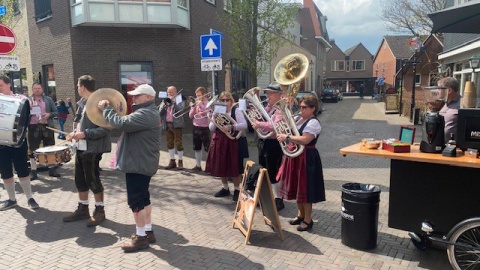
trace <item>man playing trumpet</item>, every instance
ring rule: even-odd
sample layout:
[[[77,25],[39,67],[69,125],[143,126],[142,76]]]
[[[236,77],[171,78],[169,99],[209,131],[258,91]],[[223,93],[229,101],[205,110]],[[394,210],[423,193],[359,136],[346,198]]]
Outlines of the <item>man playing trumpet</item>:
[[[169,86],[167,89],[167,95],[170,100],[171,98],[171,105],[167,106],[165,110],[160,111],[162,126],[167,142],[167,148],[169,153],[170,159],[169,165],[164,168],[168,170],[177,168],[179,169],[183,169],[183,133],[184,121],[183,117],[174,118],[175,112],[181,111],[185,106],[185,102],[183,101],[178,104],[175,102],[177,94],[177,90],[175,86]],[[177,150],[178,158],[178,167],[175,161],[175,150]]]
[[[275,198],[275,203],[278,211],[282,210],[285,206],[283,200],[279,194],[279,190],[280,186],[276,179],[276,177],[282,161],[283,153],[280,145],[277,140],[272,123],[280,121],[283,117],[280,111],[276,110],[273,105],[282,98],[283,93],[280,84],[273,82],[264,90],[268,100],[268,104],[265,109],[272,119],[272,122],[262,122],[254,121],[251,126],[256,130],[261,130],[264,132],[272,132],[272,134],[269,138],[263,139],[259,138],[257,146],[258,148],[258,156],[259,164],[268,170],[269,177],[272,184],[272,187]]]
[[[190,109],[189,116],[193,121],[193,143],[195,155],[196,162],[196,166],[191,169],[193,171],[202,171],[201,165],[202,151],[202,143],[205,151],[207,152],[209,148],[211,139],[209,127],[210,122],[208,117],[208,113],[210,109],[206,107],[209,101],[207,97],[207,90],[203,87],[198,87],[195,92],[197,98],[196,99],[195,106]]]

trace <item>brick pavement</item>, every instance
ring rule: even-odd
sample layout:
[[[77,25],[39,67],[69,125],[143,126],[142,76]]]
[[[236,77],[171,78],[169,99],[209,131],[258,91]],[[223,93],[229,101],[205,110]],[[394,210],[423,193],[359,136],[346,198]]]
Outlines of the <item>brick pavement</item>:
[[[58,180],[46,176],[46,172],[40,173],[40,180],[33,181],[34,196],[41,206],[36,212],[27,208],[24,194],[17,194],[18,208],[0,213],[0,269],[450,269],[445,251],[433,250],[422,252],[415,249],[406,232],[388,228],[387,223],[389,187],[389,160],[349,156],[343,157],[338,153],[339,149],[365,137],[385,138],[398,136],[399,125],[409,123],[406,119],[397,115],[384,115],[382,104],[368,99],[361,100],[355,97],[346,97],[343,102],[325,104],[325,111],[319,116],[323,129],[317,146],[321,154],[326,185],[327,201],[314,205],[313,218],[315,222],[312,232],[298,232],[286,222],[296,214],[296,203],[286,202],[286,208],[280,212],[280,219],[285,238],[283,242],[261,219],[261,212],[258,208],[249,245],[244,245],[244,236],[231,226],[235,204],[230,198],[214,198],[213,194],[220,186],[220,181],[204,174],[193,174],[183,171],[166,171],[161,168],[168,163],[168,154],[162,150],[159,170],[151,183],[154,229],[158,241],[149,250],[125,255],[118,246],[131,235],[134,230],[131,214],[126,203],[123,175],[107,168],[109,159],[107,154],[102,161],[102,176],[106,190],[106,208],[107,221],[95,228],[87,228],[85,221],[62,223],[62,216],[76,208],[77,197],[73,179],[73,162],[67,163],[60,170],[63,176]],[[341,245],[341,185],[351,181],[378,184],[382,189],[379,217],[378,247],[370,251],[360,251]],[[194,161],[191,149],[191,136],[185,135],[185,168],[193,167]],[[256,161],[256,148],[253,142],[253,136],[249,134],[251,158]],[[6,192],[1,190],[2,200],[6,198]]]

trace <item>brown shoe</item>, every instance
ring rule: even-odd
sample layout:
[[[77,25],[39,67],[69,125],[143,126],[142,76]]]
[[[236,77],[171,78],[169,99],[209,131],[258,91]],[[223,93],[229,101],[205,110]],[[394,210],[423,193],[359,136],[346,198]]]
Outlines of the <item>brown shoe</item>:
[[[96,226],[105,220],[105,215],[104,206],[96,206],[92,216],[90,218],[87,222],[87,226],[90,227]]]
[[[131,238],[131,241],[123,244],[122,247],[125,253],[137,251],[143,249],[145,249],[149,247],[149,241],[147,237],[148,236],[141,236],[135,235],[135,236]]]
[[[146,235],[149,243],[155,243],[156,241],[155,235],[154,235],[153,231],[146,231]],[[130,238],[130,239],[134,239],[137,235],[134,233],[133,233]]]
[[[171,159],[169,165],[164,168],[167,170],[175,169],[177,167],[176,163],[174,159]]]
[[[85,205],[81,203],[78,203],[78,206],[76,210],[72,213],[68,215],[63,217],[63,222],[70,222],[79,220],[83,219],[87,219],[90,218],[88,205]]]
[[[179,170],[183,170],[183,160],[178,160],[178,164],[177,169]]]
[[[198,166],[196,166],[190,169],[191,171],[200,172],[202,171],[202,168]]]

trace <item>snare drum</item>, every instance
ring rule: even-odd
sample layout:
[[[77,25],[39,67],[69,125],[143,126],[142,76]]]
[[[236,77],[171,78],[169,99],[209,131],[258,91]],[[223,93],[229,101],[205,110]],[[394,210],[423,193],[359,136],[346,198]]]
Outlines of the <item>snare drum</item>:
[[[14,147],[20,147],[24,141],[30,115],[30,106],[28,100],[24,98],[20,98],[13,96],[11,96],[0,94],[0,145],[4,145]]]
[[[49,147],[44,147],[37,149],[34,153],[37,163],[40,165],[48,166],[49,165],[55,165],[68,162],[71,158],[71,152],[69,147],[67,146],[47,146]]]

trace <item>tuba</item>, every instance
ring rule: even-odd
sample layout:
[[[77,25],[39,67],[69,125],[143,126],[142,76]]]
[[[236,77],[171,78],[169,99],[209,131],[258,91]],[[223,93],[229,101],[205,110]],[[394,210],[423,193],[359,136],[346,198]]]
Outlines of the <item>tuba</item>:
[[[296,101],[296,97],[300,89],[299,87],[299,83],[306,75],[308,71],[309,66],[309,62],[308,58],[304,55],[299,53],[295,53],[282,58],[275,68],[274,73],[274,77],[277,82],[283,85],[290,85],[285,95],[290,100]]]
[[[286,85],[290,85],[285,97],[275,103],[273,107],[282,113],[283,119],[275,123],[272,122],[276,134],[284,134],[298,136],[300,135],[293,117],[291,109],[291,104],[290,100],[296,100],[296,96],[299,90],[299,82],[306,76],[309,65],[309,60],[305,55],[296,53],[288,55],[282,59],[280,61],[275,68],[274,73],[275,80],[281,84]],[[280,144],[283,152],[286,156],[294,158],[300,155],[304,149],[304,145],[282,142]]]
[[[254,87],[246,92],[243,97],[245,99],[248,101],[247,109],[245,111],[241,111],[244,113],[246,119],[252,124],[256,121],[263,122],[271,122],[271,117],[266,111],[262,103],[262,102],[258,96],[255,91],[260,90],[260,87]],[[266,139],[270,137],[274,132],[269,132],[259,129],[255,129],[260,139]]]

